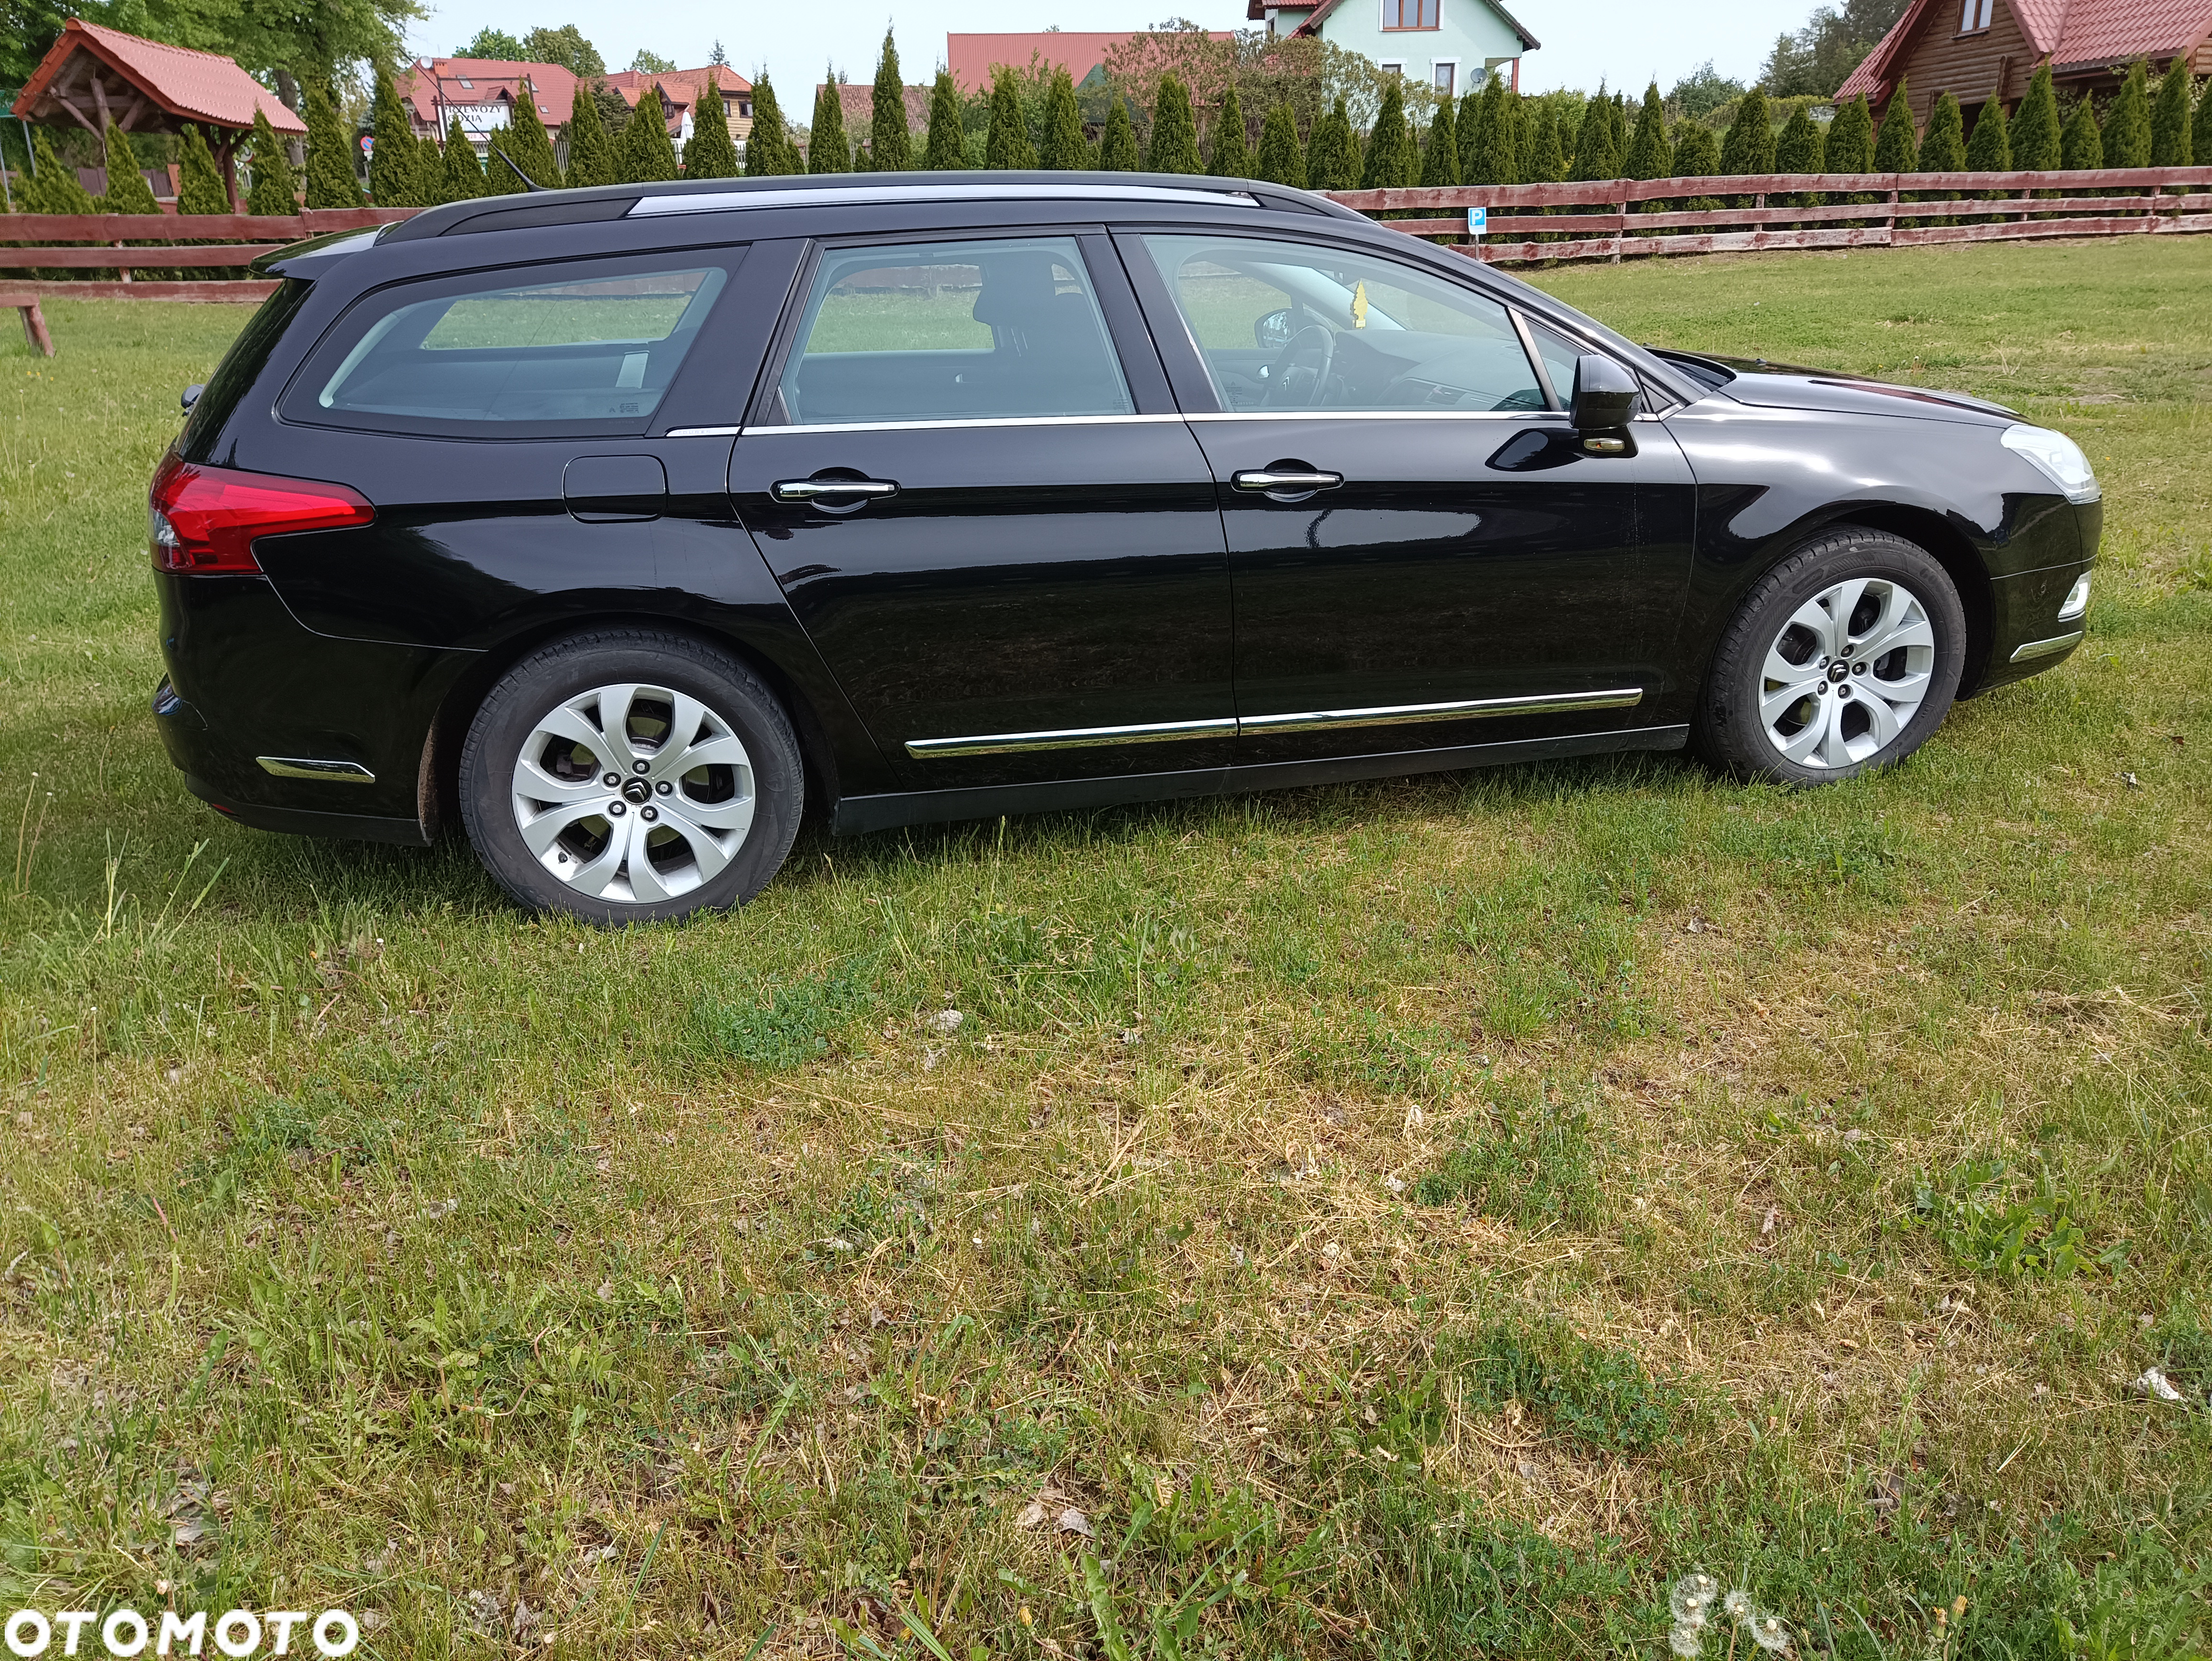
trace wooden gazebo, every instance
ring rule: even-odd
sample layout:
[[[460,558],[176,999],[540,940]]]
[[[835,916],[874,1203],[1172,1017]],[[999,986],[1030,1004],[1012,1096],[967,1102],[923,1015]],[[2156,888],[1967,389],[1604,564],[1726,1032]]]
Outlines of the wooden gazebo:
[[[55,124],[74,120],[102,138],[111,119],[126,132],[176,132],[189,123],[204,130],[234,202],[237,201],[235,155],[239,137],[251,130],[257,112],[264,113],[277,134],[304,138],[307,131],[302,119],[228,58],[154,41],[71,17],[27,82],[11,110],[18,119]]]

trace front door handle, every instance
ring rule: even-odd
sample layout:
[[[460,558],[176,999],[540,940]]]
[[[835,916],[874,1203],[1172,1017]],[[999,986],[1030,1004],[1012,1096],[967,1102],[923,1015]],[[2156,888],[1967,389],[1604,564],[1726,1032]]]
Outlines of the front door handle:
[[[814,479],[776,481],[769,488],[770,497],[780,502],[799,503],[831,496],[863,497],[887,497],[896,495],[900,488],[896,482],[860,479]]]
[[[1232,475],[1233,486],[1241,490],[1257,492],[1296,491],[1303,492],[1334,488],[1344,483],[1340,473],[1316,471],[1295,471],[1270,469],[1238,472]]]

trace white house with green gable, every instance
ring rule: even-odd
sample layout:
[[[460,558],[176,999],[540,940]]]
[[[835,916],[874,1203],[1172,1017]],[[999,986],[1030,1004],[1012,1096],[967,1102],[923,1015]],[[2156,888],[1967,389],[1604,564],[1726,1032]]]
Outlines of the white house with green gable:
[[[1383,69],[1434,87],[1441,93],[1454,97],[1480,87],[1492,74],[1504,76],[1517,91],[1521,57],[1540,44],[1496,0],[1249,0],[1248,19],[1266,21],[1270,34],[1316,36],[1376,62]]]

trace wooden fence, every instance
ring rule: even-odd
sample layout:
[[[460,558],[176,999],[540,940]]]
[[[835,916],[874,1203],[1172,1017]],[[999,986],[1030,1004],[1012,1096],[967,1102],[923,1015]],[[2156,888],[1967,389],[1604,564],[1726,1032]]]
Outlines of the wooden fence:
[[[1384,222],[1410,234],[1441,240],[1488,264],[1773,250],[1840,248],[2212,231],[2212,166],[2075,172],[1767,175],[1335,192],[1334,199],[1369,215],[1404,215]],[[0,215],[0,270],[115,272],[114,277],[8,283],[10,289],[67,297],[258,301],[276,287],[270,279],[133,279],[132,271],[234,269],[293,241],[331,232],[369,228],[404,219],[417,209],[308,210],[295,216]],[[1467,209],[1486,209],[1487,233],[1475,239],[1467,234]],[[1741,204],[1700,210],[1686,204],[1701,200]]]
[[[2212,231],[2212,166],[2087,171],[1735,176],[1335,192],[1333,199],[1367,214],[1407,214],[1385,222],[1408,234],[1450,240],[1457,251],[1492,264],[1771,250],[1895,246],[2029,239]],[[1468,236],[1467,209],[1486,209],[1486,234]],[[1717,198],[1741,203],[1696,210],[1688,204]]]

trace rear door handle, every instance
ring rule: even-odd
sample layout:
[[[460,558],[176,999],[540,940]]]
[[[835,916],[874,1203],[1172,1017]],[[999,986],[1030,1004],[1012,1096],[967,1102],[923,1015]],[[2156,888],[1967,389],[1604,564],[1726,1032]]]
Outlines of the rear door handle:
[[[1340,473],[1315,471],[1296,471],[1255,470],[1235,472],[1232,476],[1232,484],[1237,490],[1255,492],[1309,491],[1337,487],[1344,482]]]
[[[872,480],[815,479],[778,481],[771,484],[769,493],[775,501],[796,504],[829,496],[888,497],[896,495],[900,488],[896,482]]]

